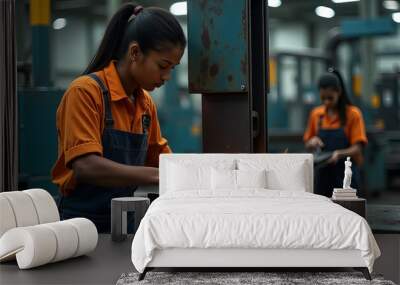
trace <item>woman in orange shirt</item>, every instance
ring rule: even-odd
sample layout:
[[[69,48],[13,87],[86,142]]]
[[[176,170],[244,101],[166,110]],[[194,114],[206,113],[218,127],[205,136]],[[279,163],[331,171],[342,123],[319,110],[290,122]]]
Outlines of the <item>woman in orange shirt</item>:
[[[309,150],[315,152],[324,151],[333,153],[327,165],[315,170],[315,193],[331,197],[333,188],[342,188],[344,175],[344,162],[347,156],[351,157],[354,162],[352,167],[353,173],[351,187],[357,189],[360,184],[359,167],[362,163],[362,149],[368,142],[366,137],[365,126],[361,112],[358,108],[352,105],[347,95],[344,83],[342,77],[338,71],[330,69],[329,72],[321,76],[318,84],[322,105],[313,109],[310,115],[308,125],[304,137],[305,146]]]
[[[144,8],[131,4],[125,4],[112,18],[106,30],[98,51],[82,76],[73,81],[64,95],[57,111],[57,124],[59,147],[59,155],[52,172],[53,182],[59,186],[61,194],[59,208],[62,219],[77,217],[86,217],[94,222],[99,232],[110,232],[110,206],[112,198],[133,195],[137,185],[158,184],[158,154],[171,152],[166,140],[161,135],[155,104],[148,92],[163,85],[170,77],[171,70],[179,63],[186,46],[186,40],[182,29],[175,17],[167,11],[157,8]]]

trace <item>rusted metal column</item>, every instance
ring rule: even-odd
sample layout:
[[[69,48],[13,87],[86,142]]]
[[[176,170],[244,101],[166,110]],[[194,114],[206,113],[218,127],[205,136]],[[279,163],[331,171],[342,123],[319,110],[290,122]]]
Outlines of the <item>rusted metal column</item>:
[[[194,93],[202,93],[203,152],[217,152],[238,153],[267,152],[266,102],[268,78],[267,69],[268,47],[267,24],[267,6],[266,1],[258,0],[226,0],[216,1],[192,0],[188,3],[188,35],[189,75],[189,92]]]

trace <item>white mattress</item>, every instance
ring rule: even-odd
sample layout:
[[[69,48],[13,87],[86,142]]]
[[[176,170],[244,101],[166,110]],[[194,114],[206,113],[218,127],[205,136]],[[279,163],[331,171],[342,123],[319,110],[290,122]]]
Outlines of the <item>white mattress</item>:
[[[360,250],[363,260],[371,272],[374,261],[380,254],[379,250],[370,228],[364,218],[332,202],[328,198],[306,192],[250,189],[219,197],[205,196],[199,196],[196,191],[188,191],[177,193],[166,193],[152,203],[141,223],[132,243],[132,261],[136,269],[141,273],[152,259],[156,249],[179,248],[249,248],[290,249],[333,249]]]

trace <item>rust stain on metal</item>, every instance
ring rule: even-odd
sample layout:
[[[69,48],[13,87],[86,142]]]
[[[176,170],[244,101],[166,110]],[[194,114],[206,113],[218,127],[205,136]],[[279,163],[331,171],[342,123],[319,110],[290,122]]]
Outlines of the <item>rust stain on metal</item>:
[[[209,61],[207,57],[203,58],[202,58],[200,62],[200,71],[203,76],[205,76],[207,74],[209,66]]]
[[[203,46],[207,49],[211,48],[210,47],[210,39],[209,32],[207,26],[203,25],[202,33],[201,37]]]
[[[209,72],[211,77],[215,77],[218,73],[219,71],[219,67],[218,65],[214,63],[214,64],[211,65]]]

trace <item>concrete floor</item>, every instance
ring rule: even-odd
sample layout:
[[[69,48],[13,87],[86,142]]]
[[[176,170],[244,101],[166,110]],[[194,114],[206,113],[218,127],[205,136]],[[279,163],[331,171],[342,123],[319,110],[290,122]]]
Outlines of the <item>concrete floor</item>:
[[[396,284],[400,284],[400,234],[378,234],[374,233],[374,236],[377,242],[381,252],[381,256],[375,261],[374,268],[374,273],[382,274],[385,279],[393,281]]]
[[[371,197],[367,199],[367,219],[370,225],[374,232],[378,233],[395,233],[400,234],[400,191],[386,191],[388,192],[383,192],[377,197]]]

